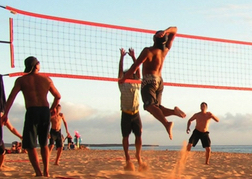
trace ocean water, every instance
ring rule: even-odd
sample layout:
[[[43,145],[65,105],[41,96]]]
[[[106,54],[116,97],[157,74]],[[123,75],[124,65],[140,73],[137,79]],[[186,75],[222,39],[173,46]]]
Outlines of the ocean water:
[[[252,145],[213,145],[211,146],[212,152],[220,152],[237,153],[252,153]],[[163,150],[176,151],[180,151],[182,148],[182,146],[144,146],[143,145],[142,150]],[[89,147],[90,149],[101,150],[123,150],[122,146],[109,146],[103,145],[105,146],[86,146]],[[195,146],[197,147],[192,147],[191,151],[205,151],[205,149],[200,145]],[[135,150],[135,147],[130,145],[129,150]]]
[[[213,145],[211,146],[212,152],[219,152],[238,153],[252,153],[252,145]],[[114,144],[116,145],[110,144],[103,144],[99,145],[91,144],[83,144],[87,147],[92,150],[123,150],[123,148],[121,144]],[[151,145],[144,145],[142,148],[142,150],[147,150],[166,151],[164,150],[173,151],[180,151],[182,148],[182,146],[176,145],[167,146]],[[196,147],[192,147],[191,151],[205,151],[204,147],[203,149],[200,143]],[[129,150],[135,150],[134,144],[129,147]],[[11,144],[5,144],[5,146],[7,149],[11,147]],[[65,145],[65,149],[67,147],[66,143]]]

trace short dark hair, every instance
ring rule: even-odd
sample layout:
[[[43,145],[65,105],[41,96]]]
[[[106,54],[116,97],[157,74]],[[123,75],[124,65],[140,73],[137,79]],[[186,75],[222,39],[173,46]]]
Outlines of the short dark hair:
[[[208,106],[206,102],[202,102],[201,105],[205,105]]]
[[[157,47],[163,51],[165,48],[166,43],[168,39],[168,37],[166,33],[163,37],[156,37],[157,34],[161,32],[165,32],[162,30],[160,30],[156,32],[154,36],[154,42],[156,43]]]

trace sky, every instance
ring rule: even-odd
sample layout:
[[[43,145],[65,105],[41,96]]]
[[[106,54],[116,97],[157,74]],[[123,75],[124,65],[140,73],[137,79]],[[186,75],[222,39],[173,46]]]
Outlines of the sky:
[[[218,1],[216,0],[203,2],[198,0],[165,1],[161,0],[152,1],[148,0],[143,2],[130,0],[126,1],[111,0],[101,1],[95,0],[91,1],[83,0],[69,1],[53,0],[55,1],[44,0],[43,2],[28,0],[19,1],[11,0],[6,1],[0,0],[0,6],[10,6],[22,10],[43,14],[87,21],[131,27],[154,30],[164,29],[170,26],[177,26],[179,34],[184,34],[252,42],[251,30],[252,32],[252,2],[248,0],[241,1],[229,0]],[[252,117],[251,106],[252,96],[250,91],[220,90],[178,87],[165,86],[162,102],[164,106],[171,108],[178,105],[187,115],[186,119],[182,119],[175,116],[171,116],[167,118],[170,121],[174,121],[173,136],[173,140],[169,140],[168,136],[163,126],[147,112],[142,109],[142,103],[140,100],[140,113],[143,125],[143,144],[172,145],[182,145],[184,141],[188,141],[190,135],[186,134],[186,127],[188,119],[195,113],[200,111],[200,103],[204,101],[208,103],[208,109],[220,119],[219,123],[212,121],[209,128],[211,140],[213,145],[251,145],[251,135]],[[82,143],[94,144],[107,143],[111,144],[116,143],[121,143],[120,118],[120,95],[117,83],[75,79],[57,78],[51,78],[62,95],[61,103],[63,112],[67,121],[70,133],[74,136],[74,131],[78,131],[82,138]],[[13,105],[9,115],[10,121],[15,128],[22,134],[25,110],[23,96],[19,93]],[[5,44],[0,44],[0,74],[16,72],[15,68],[10,68],[9,46]],[[0,8],[0,41],[9,41],[8,22],[8,17],[14,16],[8,11]],[[12,88],[16,77],[4,77],[5,92],[7,98]],[[13,135],[4,126],[4,140],[7,144],[19,139]],[[133,133],[130,138],[130,143],[134,143]],[[52,98],[49,93],[48,99],[51,104]],[[63,135],[66,134],[62,124]],[[190,130],[192,130],[195,124],[193,123]],[[169,55],[165,58],[169,59]]]

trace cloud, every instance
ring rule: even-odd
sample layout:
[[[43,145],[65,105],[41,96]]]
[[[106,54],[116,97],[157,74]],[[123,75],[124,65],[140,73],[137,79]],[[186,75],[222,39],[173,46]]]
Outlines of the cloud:
[[[121,130],[120,125],[121,111],[104,111],[85,105],[66,102],[62,102],[62,112],[64,113],[71,135],[74,135],[74,131],[78,131],[82,138],[82,143],[121,143]],[[209,128],[211,139],[215,142],[212,144],[233,144],[236,140],[240,144],[247,144],[251,137],[250,133],[252,121],[252,114],[243,114],[237,113],[235,114],[228,113],[217,116],[221,119],[219,123],[212,121]],[[188,116],[184,119],[174,116],[167,117],[168,120],[174,122],[174,126],[173,130],[174,140],[170,142],[167,132],[161,123],[146,111],[140,111],[140,113],[143,125],[143,143],[146,144],[173,145],[179,145],[183,143],[183,141],[187,141],[190,135],[186,134],[186,127],[188,119],[192,116],[192,113],[187,115]],[[12,124],[22,134],[25,109],[22,105],[15,103],[12,108],[9,117]],[[10,133],[6,127],[4,127],[4,142],[10,143],[15,140],[19,140],[14,135]],[[134,136],[132,134],[130,138],[131,143],[134,142]],[[63,123],[62,125],[62,133],[66,135]],[[191,131],[194,129],[195,123],[194,121],[191,126]]]

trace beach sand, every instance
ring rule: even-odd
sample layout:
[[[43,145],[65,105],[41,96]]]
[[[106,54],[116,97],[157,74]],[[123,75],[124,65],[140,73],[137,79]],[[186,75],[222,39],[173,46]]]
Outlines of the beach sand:
[[[215,179],[223,178],[227,179],[238,178],[252,178],[252,154],[226,153],[216,152],[212,152],[209,165],[205,165],[205,152],[199,152],[191,151],[187,158],[186,162],[184,161],[185,157],[185,152],[177,151],[160,151],[150,150],[142,151],[142,160],[148,164],[148,169],[145,171],[138,171],[138,167],[136,159],[134,157],[134,150],[130,150],[130,154],[136,170],[134,171],[124,171],[125,160],[123,150],[88,150],[80,149],[78,150],[65,150],[62,154],[59,166],[53,165],[56,154],[56,150],[53,151],[50,157],[50,178],[75,179],[82,178],[89,179],[169,179]],[[34,172],[28,159],[27,154],[6,154],[5,167],[0,172],[0,178],[30,178],[34,177]],[[35,177],[38,178],[45,178],[43,177]]]

